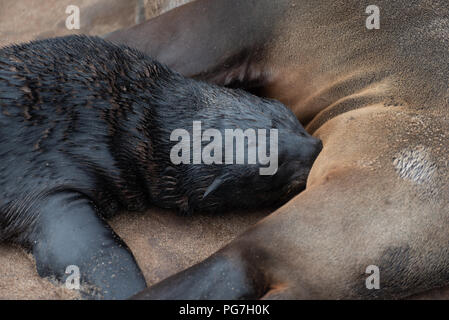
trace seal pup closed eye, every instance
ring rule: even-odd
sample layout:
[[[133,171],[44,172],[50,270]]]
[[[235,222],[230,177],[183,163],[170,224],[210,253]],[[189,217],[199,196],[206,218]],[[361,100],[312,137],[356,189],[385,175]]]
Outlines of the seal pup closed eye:
[[[143,289],[146,284],[131,252],[105,221],[118,211],[144,210],[153,205],[176,209],[183,212],[224,210],[232,208],[253,208],[287,200],[304,188],[307,174],[321,148],[321,142],[307,134],[293,114],[279,102],[261,99],[241,91],[236,91],[185,78],[136,50],[116,45],[95,37],[69,36],[7,47],[0,50],[0,240],[13,241],[27,248],[34,254],[39,275],[65,281],[67,267],[74,266],[79,269],[84,294],[90,298],[126,298]],[[238,129],[250,136],[241,140]],[[257,136],[257,142],[251,139],[251,129]],[[255,151],[258,159],[269,160],[252,162]],[[241,160],[241,148],[248,151]],[[264,151],[258,147],[265,141]]]

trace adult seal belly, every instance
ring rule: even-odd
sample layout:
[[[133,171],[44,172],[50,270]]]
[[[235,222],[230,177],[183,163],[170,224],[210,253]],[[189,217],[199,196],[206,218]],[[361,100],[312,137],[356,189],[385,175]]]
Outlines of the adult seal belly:
[[[186,214],[197,210],[214,212],[231,208],[269,206],[287,200],[304,188],[307,174],[321,147],[321,141],[307,134],[291,111],[277,101],[258,98],[242,91],[235,91],[185,78],[136,50],[110,43],[99,38],[83,36],[69,36],[7,47],[0,50],[0,240],[17,243],[31,251],[35,258],[39,275],[65,281],[67,267],[79,267],[82,293],[89,298],[126,298],[145,288],[146,283],[128,247],[109,227],[106,220],[117,212],[143,210],[153,205],[175,209]],[[191,162],[195,149],[185,162],[174,163],[172,151],[179,142],[171,136],[177,130],[190,131],[195,125],[202,124],[202,129],[225,134],[227,129],[277,130],[278,139],[266,148],[278,147],[277,169],[267,176],[260,173],[266,164],[225,162],[225,146],[213,152],[223,151],[223,165],[219,160],[211,164]],[[206,147],[208,140],[199,140],[200,147]],[[235,160],[238,155],[235,151],[230,159]]]

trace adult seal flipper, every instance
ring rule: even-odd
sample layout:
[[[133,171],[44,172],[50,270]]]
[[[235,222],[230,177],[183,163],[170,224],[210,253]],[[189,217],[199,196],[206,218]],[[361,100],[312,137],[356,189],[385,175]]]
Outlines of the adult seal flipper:
[[[259,88],[265,87],[274,80],[270,69],[265,66],[263,60],[267,48],[266,44],[270,42],[276,29],[277,20],[282,17],[287,9],[282,1],[241,1],[237,0],[223,1],[200,1],[188,3],[143,23],[130,28],[116,31],[104,36],[108,40],[118,43],[130,45],[154,57],[186,76],[209,81],[221,85],[242,88],[257,92]],[[207,17],[202,16],[202,12],[207,12]],[[258,21],[265,21],[262,25]]]
[[[379,30],[366,28],[367,4],[363,1],[331,1],[280,0],[276,1],[198,0],[156,19],[116,34],[131,46],[139,46],[186,75],[206,78],[221,84],[233,83],[244,88],[252,87],[241,81],[253,73],[239,72],[238,64],[224,62],[248,61],[246,70],[255,70],[253,79],[262,79],[257,94],[276,98],[287,104],[304,123],[308,123],[308,129],[323,140],[324,148],[311,170],[306,190],[232,243],[233,250],[242,250],[237,256],[243,257],[248,247],[264,253],[264,259],[252,261],[262,267],[271,289],[265,297],[316,298],[403,298],[432,289],[449,285],[448,225],[449,189],[448,144],[449,62],[449,3],[445,0],[419,1],[379,1],[381,26]],[[366,287],[369,266],[378,266],[380,273],[381,285],[379,291]],[[182,274],[187,279],[193,273],[199,284],[214,273],[213,268],[204,267],[202,275],[195,274],[196,267]],[[161,283],[159,292],[176,292],[176,287],[183,281]],[[247,48],[263,48],[257,59],[252,59],[252,52]],[[194,289],[200,297],[213,294]],[[222,72],[231,80],[223,81]],[[234,275],[222,275],[223,280]]]
[[[268,289],[268,281],[260,271],[257,266],[249,264],[244,258],[218,252],[201,263],[164,280],[131,298],[135,300],[213,300],[232,299],[236,300],[251,299],[260,299]]]

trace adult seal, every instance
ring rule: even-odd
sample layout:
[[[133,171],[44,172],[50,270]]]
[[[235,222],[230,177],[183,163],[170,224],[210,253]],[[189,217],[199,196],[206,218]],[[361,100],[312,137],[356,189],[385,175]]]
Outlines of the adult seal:
[[[146,283],[130,250],[108,225],[106,219],[120,211],[144,210],[152,205],[177,209],[182,212],[215,211],[236,207],[268,206],[286,200],[304,188],[308,172],[321,147],[321,141],[307,134],[291,111],[278,102],[259,98],[241,91],[234,91],[185,78],[134,49],[116,45],[95,37],[69,36],[7,47],[0,50],[0,240],[18,243],[31,251],[35,258],[39,275],[65,281],[67,267],[76,266],[80,270],[82,293],[89,298],[125,298],[145,288]],[[202,123],[204,130],[249,129],[277,130],[278,170],[270,175],[260,175],[261,164],[246,162],[240,165],[214,163],[213,165],[188,163],[174,164],[170,153],[177,142],[171,139],[171,133],[178,129],[189,129],[195,121]],[[252,187],[255,192],[246,192]]]

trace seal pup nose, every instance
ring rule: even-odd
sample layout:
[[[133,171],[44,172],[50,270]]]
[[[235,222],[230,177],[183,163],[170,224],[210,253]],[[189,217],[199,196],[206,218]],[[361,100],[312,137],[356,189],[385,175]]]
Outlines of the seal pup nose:
[[[312,136],[307,140],[307,145],[303,147],[304,153],[304,158],[307,159],[307,162],[311,167],[322,150],[323,148],[323,144],[321,140]]]
[[[323,148],[323,144],[321,140],[317,138],[315,138],[316,140],[315,144],[316,152],[316,156],[318,156],[321,152]]]

